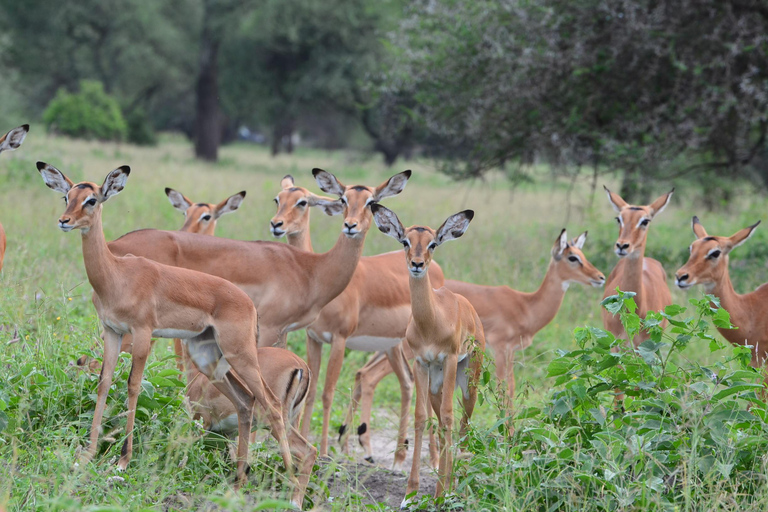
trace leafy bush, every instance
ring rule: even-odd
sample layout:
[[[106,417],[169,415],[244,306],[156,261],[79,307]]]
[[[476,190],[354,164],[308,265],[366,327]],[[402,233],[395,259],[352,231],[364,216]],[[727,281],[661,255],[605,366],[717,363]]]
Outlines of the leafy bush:
[[[78,138],[106,140],[122,140],[127,136],[128,128],[117,101],[106,93],[101,82],[85,80],[80,82],[80,92],[73,94],[61,88],[45,110],[43,118],[49,129],[67,135]]]
[[[157,136],[150,120],[145,111],[141,108],[135,108],[125,115],[127,126],[127,137],[128,141],[134,144],[148,146],[153,146],[157,144]]]
[[[543,407],[524,407],[515,418],[516,431],[508,435],[506,411],[501,409],[501,419],[490,430],[472,431],[464,441],[474,457],[458,461],[456,470],[459,475],[457,495],[464,496],[480,510],[496,510],[502,507],[512,510],[664,510],[759,509],[768,495],[765,454],[768,449],[768,425],[761,373],[750,366],[751,348],[724,344],[710,331],[709,320],[719,327],[730,327],[729,316],[714,296],[692,301],[692,310],[674,304],[660,312],[650,312],[644,320],[635,313],[634,293],[620,293],[602,302],[609,311],[620,316],[630,338],[643,328],[651,337],[635,349],[600,328],[589,327],[575,329],[578,350],[562,351],[548,366],[548,376],[554,379],[552,394]],[[690,342],[707,343],[712,352],[730,348],[730,354],[709,368],[687,360],[683,354]],[[660,326],[665,319],[671,325],[665,330]]]

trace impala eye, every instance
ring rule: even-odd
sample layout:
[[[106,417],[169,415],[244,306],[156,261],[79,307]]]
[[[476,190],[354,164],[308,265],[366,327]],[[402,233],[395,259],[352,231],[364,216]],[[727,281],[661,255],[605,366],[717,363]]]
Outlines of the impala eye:
[[[707,256],[708,259],[714,259],[718,258],[721,254],[721,250],[717,249],[719,250],[715,250],[709,253]]]
[[[211,220],[212,216],[209,214],[205,214],[201,216],[201,220],[206,221],[207,221]]]
[[[296,203],[297,208],[298,207],[300,207],[302,208],[306,206],[307,206],[308,202],[305,200],[301,200]]]
[[[621,225],[621,221],[619,217],[615,217],[615,219],[619,225]]]
[[[274,198],[273,200],[275,203],[275,204],[279,205],[279,201],[278,198]]]
[[[94,198],[89,198],[85,203],[85,205],[90,206],[94,206],[97,202],[98,201]]]
[[[429,243],[428,250],[432,251],[437,247],[437,243],[435,242]]]
[[[580,261],[578,257],[573,255],[569,256],[568,260],[572,262],[578,262]]]
[[[650,222],[650,219],[645,218],[641,220],[640,225],[641,226],[645,227],[646,225],[647,227]]]
[[[67,203],[68,205],[68,200],[67,196],[63,196],[62,198],[66,205]]]
[[[340,202],[344,205],[348,204],[347,203],[347,200],[345,196],[343,196],[340,198]]]

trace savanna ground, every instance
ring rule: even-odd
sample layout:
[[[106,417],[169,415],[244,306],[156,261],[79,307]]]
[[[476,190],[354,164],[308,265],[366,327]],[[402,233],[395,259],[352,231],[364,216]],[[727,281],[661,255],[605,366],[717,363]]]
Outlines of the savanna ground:
[[[415,172],[403,195],[385,201],[407,225],[419,223],[437,227],[448,215],[469,207],[477,213],[464,238],[440,248],[436,254],[447,277],[483,284],[506,285],[525,291],[535,291],[545,272],[554,240],[564,226],[571,236],[590,230],[584,253],[606,276],[616,261],[612,248],[617,232],[614,214],[599,185],[618,188],[618,175],[602,176],[592,201],[590,180],[578,181],[570,192],[568,181],[554,179],[546,168],[534,169],[532,182],[513,188],[499,175],[486,182],[453,183],[423,162],[399,162],[394,170],[359,154],[302,150],[272,159],[264,148],[236,145],[224,148],[218,165],[196,162],[187,141],[169,136],[156,148],[78,141],[48,136],[35,126],[20,150],[0,157],[0,216],[9,240],[0,289],[0,505],[9,510],[97,510],[256,509],[284,496],[278,458],[270,443],[251,447],[252,480],[243,494],[232,491],[232,467],[222,441],[203,434],[182,406],[183,389],[168,342],[157,342],[146,376],[135,436],[135,454],[127,472],[118,475],[113,468],[122,443],[129,358],[124,354],[110,395],[100,455],[84,469],[71,469],[88,433],[98,377],[79,371],[71,362],[98,345],[100,331],[82,261],[79,235],[61,233],[55,222],[65,206],[59,196],[44,186],[34,165],[37,160],[49,161],[74,180],[101,181],[107,172],[124,163],[133,168],[125,191],[104,206],[104,226],[108,240],[138,228],[178,229],[183,221],[162,190],[172,186],[195,201],[216,202],[244,188],[248,193],[241,210],[218,221],[217,236],[248,240],[271,239],[268,228],[280,179],[290,172],[298,184],[319,192],[309,172],[315,166],[331,171],[345,183],[379,184],[393,173],[409,167]],[[566,350],[575,350],[574,328],[587,325],[600,327],[601,290],[572,285],[555,320],[537,335],[532,346],[518,355],[515,370],[519,384],[514,410],[523,412],[510,442],[493,399],[494,379],[482,389],[488,399],[475,410],[474,458],[460,462],[461,499],[445,504],[467,510],[500,509],[670,509],[669,501],[653,497],[665,493],[683,509],[759,509],[766,490],[748,498],[722,483],[732,471],[662,479],[665,489],[651,484],[640,494],[613,488],[614,465],[589,469],[606,481],[581,488],[582,479],[551,486],[571,464],[564,437],[526,448],[518,454],[511,445],[522,443],[552,399],[555,380],[547,376],[549,364]],[[646,254],[661,260],[670,276],[687,260],[691,215],[698,214],[711,234],[728,235],[764,216],[764,199],[743,187],[735,192],[737,199],[718,212],[705,212],[698,183],[680,181],[670,206],[652,222]],[[330,461],[322,462],[310,484],[308,499],[321,510],[387,510],[401,502],[406,476],[383,470],[369,474],[369,468],[334,452]],[[768,233],[759,228],[755,236],[732,254],[731,273],[737,291],[745,292],[768,280]],[[388,377],[377,390],[373,426],[380,453],[393,446],[399,395],[395,377]],[[333,407],[332,428],[340,426],[349,399],[354,373],[369,354],[348,352]],[[337,238],[341,221],[313,212],[312,234],[316,252],[328,250]],[[705,342],[695,339],[674,360],[713,367],[724,361],[723,351],[711,352]],[[398,249],[394,241],[372,229],[366,240],[365,255]],[[304,355],[304,331],[289,336],[289,348]],[[673,289],[673,300],[680,305],[703,294],[698,288],[686,294]],[[322,407],[319,392],[313,419],[313,441],[318,441]],[[425,467],[422,488],[429,490],[430,472]],[[493,493],[487,492],[493,482],[503,482]],[[693,457],[688,472],[696,473]],[[631,450],[623,444],[611,450]]]

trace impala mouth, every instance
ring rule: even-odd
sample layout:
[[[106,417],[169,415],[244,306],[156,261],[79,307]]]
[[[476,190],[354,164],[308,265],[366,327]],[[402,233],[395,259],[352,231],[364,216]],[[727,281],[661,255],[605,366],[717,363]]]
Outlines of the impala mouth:
[[[598,288],[603,287],[605,283],[605,278],[603,278],[599,280],[592,279],[590,282],[591,286]]]
[[[69,224],[61,223],[61,221],[58,225],[58,226],[62,231],[67,232],[68,232],[74,229],[74,226],[73,226]]]
[[[358,236],[361,232],[361,231],[353,229],[345,228],[342,231],[343,234],[350,238],[354,238]]]
[[[676,279],[675,284],[681,289],[686,289],[691,287],[695,285],[695,282],[682,281],[682,282]]]
[[[277,228],[272,228],[271,231],[272,235],[277,238],[279,238],[285,235],[286,233],[286,231],[281,230]]]
[[[624,257],[628,255],[628,252],[624,249],[615,249],[615,254],[619,257],[621,258]]]
[[[424,269],[418,269],[410,268],[409,271],[410,275],[415,278],[419,278],[423,277],[426,273]]]

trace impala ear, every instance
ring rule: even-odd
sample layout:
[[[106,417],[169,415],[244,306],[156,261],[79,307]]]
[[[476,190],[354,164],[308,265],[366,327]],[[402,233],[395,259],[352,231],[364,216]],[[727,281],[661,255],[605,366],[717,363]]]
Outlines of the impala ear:
[[[105,202],[110,198],[117,194],[124,189],[128,177],[130,173],[130,166],[124,165],[108,173],[101,187],[101,202]]]
[[[674,188],[669,192],[661,196],[657,199],[649,206],[651,219],[652,218],[659,213],[660,213],[664,210],[669,203],[673,194],[675,190]]]
[[[291,188],[295,185],[294,178],[289,174],[288,174],[281,180],[280,185],[283,190],[285,190]]]
[[[410,170],[406,170],[391,177],[384,183],[383,183],[376,188],[373,196],[375,201],[381,201],[382,199],[400,194],[404,189],[412,173]]]
[[[557,261],[561,259],[563,253],[568,246],[568,241],[567,232],[564,227],[556,239],[551,251],[553,259]]]
[[[319,207],[327,216],[332,216],[340,214],[344,211],[344,205],[339,199],[333,200],[335,199],[326,198],[312,194],[308,198],[308,205],[311,207]]]
[[[573,242],[573,246],[579,249],[580,250],[582,250],[587,238],[588,232],[589,231],[585,231],[585,232],[579,235]]]
[[[627,204],[617,193],[611,192],[608,188],[604,186],[604,189],[607,194],[609,201],[613,207],[616,212],[620,212],[623,207],[627,206]]]
[[[67,194],[74,184],[73,182],[60,171],[51,165],[40,161],[38,161],[36,165],[46,185],[50,188],[63,194]]]
[[[181,193],[171,188],[166,187],[165,192],[170,202],[174,208],[186,214],[187,209],[192,206],[192,201],[187,198]]]
[[[346,188],[333,174],[318,168],[316,168],[311,171],[320,189],[327,193],[337,195],[340,197],[344,195]]]
[[[706,230],[700,222],[698,216],[693,216],[692,221],[692,229],[698,240],[707,236],[708,236]]]
[[[474,216],[474,210],[466,210],[453,215],[446,220],[437,231],[436,238],[438,245],[450,240],[460,238],[466,231],[470,223]]]
[[[735,248],[741,245],[749,239],[753,234],[756,228],[760,223],[762,221],[758,221],[752,225],[737,232],[737,233],[726,239],[727,241],[723,246],[724,253],[728,253]]]
[[[22,126],[15,128],[7,133],[3,138],[0,138],[0,152],[7,150],[15,150],[22,144],[29,130],[29,125],[27,124],[22,125]]]
[[[219,219],[222,215],[234,212],[239,208],[246,195],[246,191],[242,191],[238,193],[231,196],[217,205],[216,206],[214,212],[214,219]]]
[[[395,239],[399,242],[403,241],[405,237],[405,229],[395,213],[387,208],[377,203],[371,203],[371,209],[374,220],[379,230],[383,233]]]

